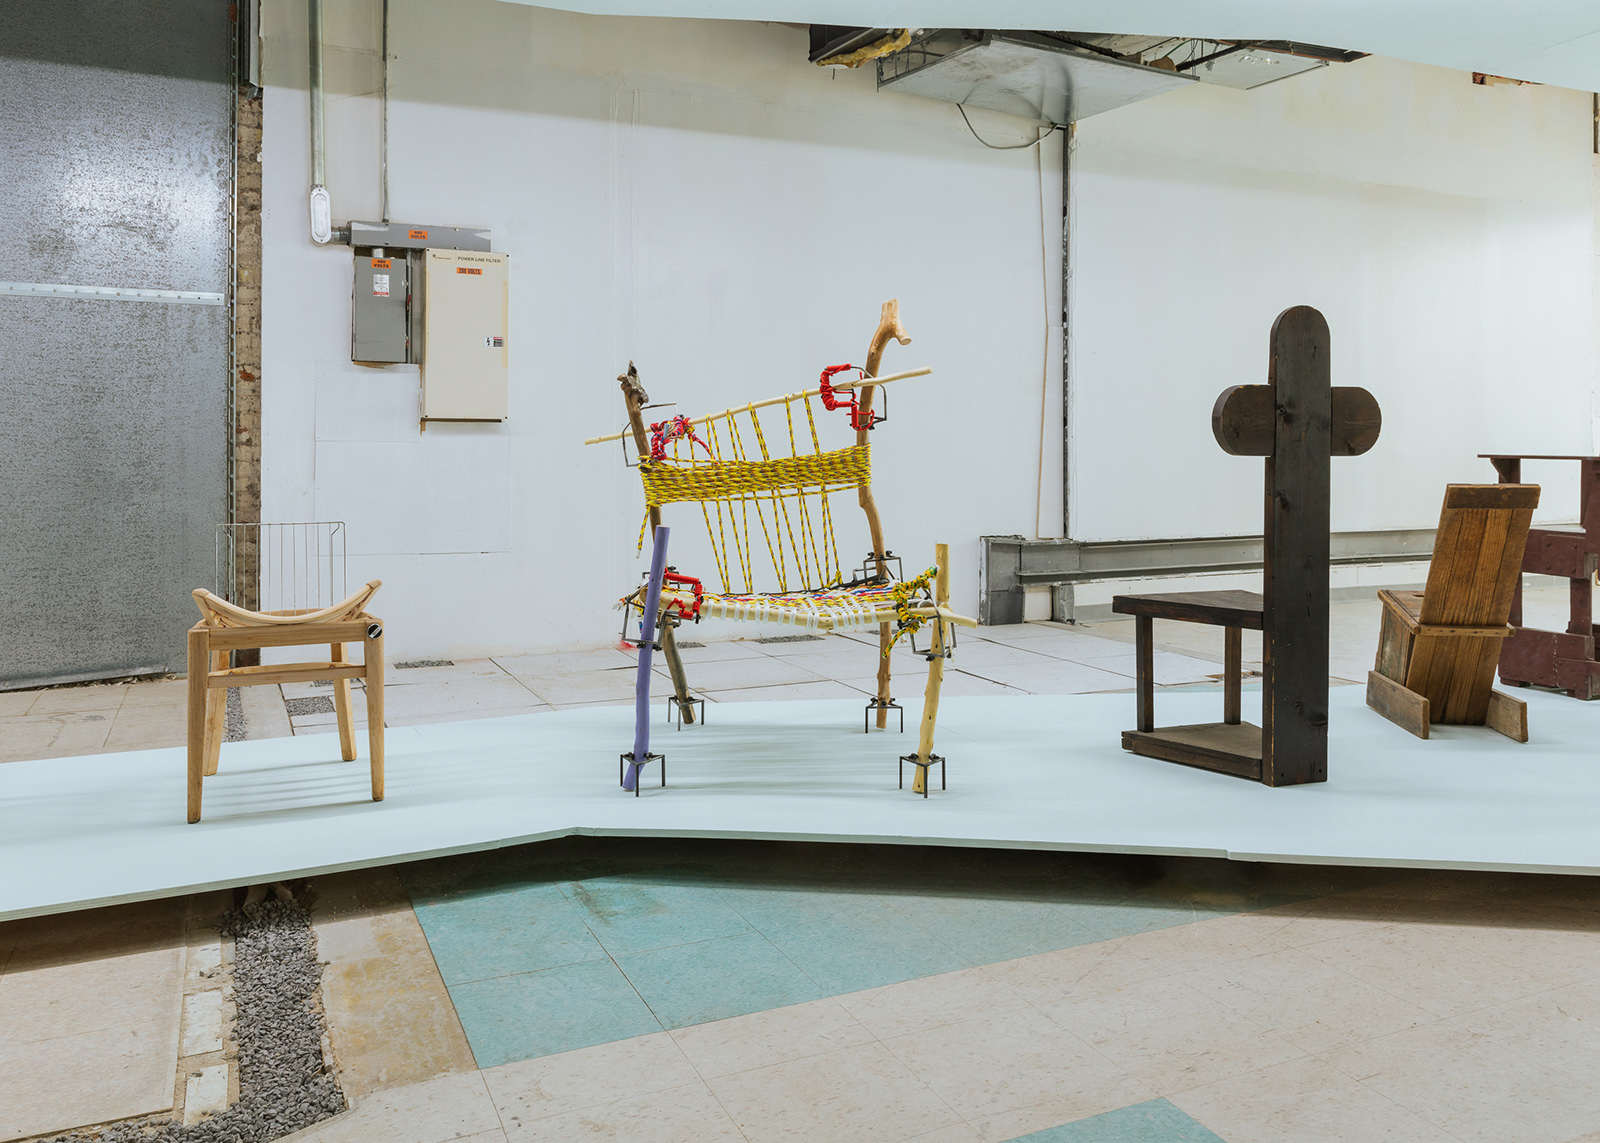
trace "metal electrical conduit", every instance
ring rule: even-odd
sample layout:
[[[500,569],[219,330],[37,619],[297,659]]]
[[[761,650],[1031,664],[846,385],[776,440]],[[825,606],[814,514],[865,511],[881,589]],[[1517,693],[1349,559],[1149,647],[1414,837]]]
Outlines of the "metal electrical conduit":
[[[312,172],[309,200],[311,239],[318,245],[325,245],[333,239],[331,200],[326,186],[323,84],[322,0],[309,0],[309,54],[310,120]]]
[[[336,233],[332,224],[331,197],[326,186],[326,146],[324,105],[322,0],[308,0],[310,126],[312,171],[308,200],[312,241],[318,245],[325,245],[334,240],[347,241],[350,233],[343,227]],[[389,221],[388,138],[388,43],[389,9],[388,0],[384,0],[382,8],[382,126],[380,142],[381,188],[381,209],[383,221]]]

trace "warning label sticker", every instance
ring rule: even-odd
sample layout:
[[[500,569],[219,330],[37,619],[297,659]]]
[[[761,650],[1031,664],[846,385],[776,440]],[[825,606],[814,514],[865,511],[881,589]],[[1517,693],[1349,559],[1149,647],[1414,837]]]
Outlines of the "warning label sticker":
[[[504,338],[501,336],[486,336],[484,339],[484,347],[489,348],[504,348]]]
[[[390,274],[374,274],[372,279],[373,283],[372,296],[381,297],[390,297],[389,284]]]
[[[421,229],[410,229],[408,232],[408,238],[415,240],[427,240],[429,231]]]
[[[387,269],[391,268],[391,261],[386,258],[374,258],[370,260],[372,269]]]
[[[456,274],[477,275],[482,275],[482,269],[474,267],[462,267],[458,266],[456,269]]]

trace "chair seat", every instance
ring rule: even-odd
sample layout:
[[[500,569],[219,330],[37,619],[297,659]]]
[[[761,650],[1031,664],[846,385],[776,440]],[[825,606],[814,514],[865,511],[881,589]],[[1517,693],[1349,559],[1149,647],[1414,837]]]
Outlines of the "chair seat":
[[[1114,613],[1254,630],[1262,630],[1263,600],[1262,594],[1239,590],[1207,591],[1113,596],[1112,607]]]
[[[380,580],[372,580],[342,601],[324,608],[260,612],[239,607],[203,589],[195,589],[192,593],[205,623],[212,627],[276,627],[307,626],[352,619],[363,614],[364,608],[382,584]]]
[[[870,627],[895,618],[895,602],[891,584],[875,584],[808,592],[736,594],[706,592],[700,597],[702,615],[706,617],[785,624],[820,630],[841,630]],[[692,592],[663,590],[663,599],[677,599],[692,605]]]

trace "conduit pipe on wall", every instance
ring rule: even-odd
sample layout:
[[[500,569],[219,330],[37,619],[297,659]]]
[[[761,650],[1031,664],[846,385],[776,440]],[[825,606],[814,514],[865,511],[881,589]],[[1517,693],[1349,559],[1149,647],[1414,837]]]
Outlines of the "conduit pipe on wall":
[[[312,176],[309,197],[311,236],[314,243],[325,246],[333,238],[331,202],[326,186],[323,90],[323,45],[321,0],[308,0],[309,30],[310,129],[311,139]]]

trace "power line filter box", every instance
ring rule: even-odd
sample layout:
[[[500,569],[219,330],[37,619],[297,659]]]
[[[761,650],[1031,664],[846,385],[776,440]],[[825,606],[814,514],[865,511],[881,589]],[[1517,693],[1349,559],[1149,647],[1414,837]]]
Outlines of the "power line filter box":
[[[429,249],[425,251],[421,289],[421,357],[423,420],[503,421],[508,413],[508,352],[507,347],[509,256],[503,253]]]

